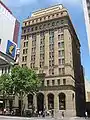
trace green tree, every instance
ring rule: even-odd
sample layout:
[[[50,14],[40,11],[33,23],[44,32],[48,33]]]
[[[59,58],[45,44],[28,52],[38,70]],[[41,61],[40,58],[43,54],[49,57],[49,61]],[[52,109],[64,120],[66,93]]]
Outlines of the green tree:
[[[6,107],[6,105],[5,107],[7,97],[12,94],[12,82],[13,82],[9,74],[2,74],[0,77],[0,94],[2,95],[3,99],[3,109]]]
[[[32,70],[26,67],[23,67],[23,68],[19,66],[14,66],[16,67],[12,68],[11,75],[11,77],[13,81],[13,86],[15,94],[18,95],[21,100],[21,116],[22,114],[23,108],[22,110],[23,104],[23,98],[24,98],[26,94],[30,93],[34,94],[34,93],[38,92],[39,89],[41,85],[41,81],[40,80],[35,72],[35,71]]]

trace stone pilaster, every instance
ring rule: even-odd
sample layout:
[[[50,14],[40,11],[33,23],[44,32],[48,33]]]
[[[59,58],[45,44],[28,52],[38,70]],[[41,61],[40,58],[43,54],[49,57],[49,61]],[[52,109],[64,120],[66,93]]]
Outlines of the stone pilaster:
[[[48,99],[46,91],[44,93],[44,99],[45,109],[48,110]]]
[[[25,40],[21,39],[20,52],[19,63],[20,67],[22,65],[22,61],[23,51],[23,47],[24,41]]]
[[[26,95],[23,100],[23,105],[24,109],[28,109],[28,97]]]
[[[37,95],[35,93],[33,96],[33,105],[35,106],[35,110],[37,110]]]
[[[45,35],[45,61],[44,66],[45,72],[48,76],[48,72],[49,62],[49,32],[46,32]]]
[[[36,39],[36,52],[35,63],[35,67],[38,68],[39,68],[40,56],[40,34],[37,34]]]
[[[31,60],[31,56],[32,48],[32,37],[30,35],[28,42],[28,50],[27,61],[27,65],[30,69]]]
[[[54,66],[55,66],[54,70],[54,74],[57,75],[58,75],[58,32],[57,29],[54,33]]]

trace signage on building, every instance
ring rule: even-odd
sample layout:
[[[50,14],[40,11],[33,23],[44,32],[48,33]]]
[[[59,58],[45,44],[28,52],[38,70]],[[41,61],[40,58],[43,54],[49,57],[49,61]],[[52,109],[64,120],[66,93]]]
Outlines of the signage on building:
[[[9,40],[7,42],[7,46],[6,53],[9,55],[14,58],[16,53],[16,45],[12,42]]]

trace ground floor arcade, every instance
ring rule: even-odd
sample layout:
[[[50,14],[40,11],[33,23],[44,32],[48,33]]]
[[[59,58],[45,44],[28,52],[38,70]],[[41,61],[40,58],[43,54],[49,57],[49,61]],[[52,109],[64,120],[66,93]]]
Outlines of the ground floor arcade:
[[[38,114],[40,110],[42,112],[44,111],[48,111],[48,112],[52,110],[54,111],[54,115],[58,116],[62,114],[63,111],[66,117],[67,116],[76,116],[75,103],[75,92],[71,90],[59,90],[61,91],[57,90],[59,91],[40,91],[39,93],[32,95],[33,94],[28,94],[27,97],[26,96],[23,100],[23,106],[24,110],[30,109],[34,109],[33,110],[38,112]],[[19,109],[21,105],[19,104],[21,104],[20,101],[16,95],[14,102],[13,100],[13,104],[15,107],[19,107]]]

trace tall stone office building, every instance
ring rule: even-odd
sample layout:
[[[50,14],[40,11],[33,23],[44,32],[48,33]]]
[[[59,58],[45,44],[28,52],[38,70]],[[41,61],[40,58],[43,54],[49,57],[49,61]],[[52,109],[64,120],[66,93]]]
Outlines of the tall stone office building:
[[[25,104],[25,109],[31,109],[34,104],[34,106],[36,111],[43,111],[44,109],[49,112],[52,108],[53,109],[56,116],[60,116],[64,110],[65,117],[66,116],[75,116],[77,115],[82,116],[84,115],[85,107],[85,97],[84,84],[83,69],[81,65],[80,52],[80,43],[78,39],[77,35],[73,26],[67,10],[61,5],[57,5],[51,7],[36,11],[37,12],[32,13],[32,16],[23,21],[22,30],[21,44],[20,55],[20,63],[19,61],[20,66],[27,66],[30,68],[35,70],[36,72],[40,77],[42,81],[42,87],[37,95],[32,96],[34,95],[29,94],[26,99],[22,102]]]

